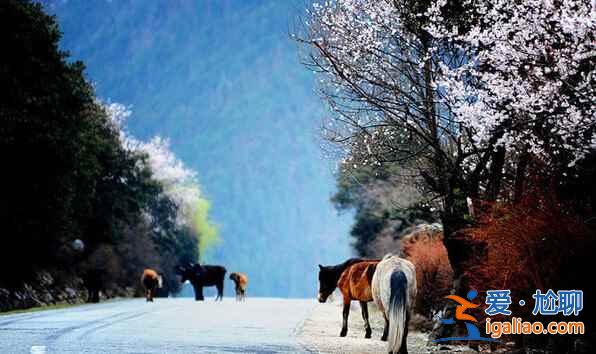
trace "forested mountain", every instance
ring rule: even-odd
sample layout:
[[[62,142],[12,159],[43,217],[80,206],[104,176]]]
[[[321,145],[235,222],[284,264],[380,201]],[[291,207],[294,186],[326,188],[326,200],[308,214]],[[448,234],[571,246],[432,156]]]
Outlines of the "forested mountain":
[[[349,254],[348,217],[338,217],[329,201],[334,186],[331,163],[322,158],[317,135],[319,118],[324,115],[324,107],[313,92],[314,78],[300,63],[297,46],[288,36],[294,22],[304,8],[302,1],[52,1],[44,3],[46,10],[56,15],[64,35],[60,46],[87,63],[87,74],[95,83],[97,92],[102,98],[129,106],[133,113],[128,122],[128,129],[143,140],[157,134],[170,139],[171,148],[189,167],[197,170],[203,193],[212,201],[211,217],[219,226],[220,242],[203,256],[204,261],[224,264],[229,270],[247,272],[251,280],[249,295],[311,296],[316,288],[316,264],[340,261]]]

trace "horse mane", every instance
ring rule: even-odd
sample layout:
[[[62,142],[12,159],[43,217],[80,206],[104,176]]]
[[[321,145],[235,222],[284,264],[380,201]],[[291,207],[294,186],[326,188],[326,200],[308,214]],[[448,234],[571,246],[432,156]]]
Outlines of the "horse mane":
[[[392,253],[388,253],[381,259],[384,260],[385,260],[394,256],[396,256]]]
[[[375,261],[377,260],[373,260],[364,258],[351,258],[339,264],[331,266],[327,266],[326,269],[333,275],[334,279],[335,284],[339,279],[344,270],[346,270],[346,269],[354,264],[365,261]]]
[[[340,274],[348,267],[363,260],[364,259],[358,258],[351,258],[339,264],[335,265],[327,266],[326,268],[331,271],[335,273],[335,272],[339,272]]]

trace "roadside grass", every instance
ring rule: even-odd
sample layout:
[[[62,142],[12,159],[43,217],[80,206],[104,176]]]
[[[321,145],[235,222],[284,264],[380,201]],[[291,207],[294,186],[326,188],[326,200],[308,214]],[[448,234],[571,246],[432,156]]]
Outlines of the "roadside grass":
[[[63,309],[83,305],[86,303],[76,303],[72,304],[68,303],[61,303],[59,304],[47,305],[43,306],[39,306],[23,309],[17,309],[4,312],[0,312],[0,316],[12,315],[16,314],[27,313],[37,312],[49,310],[56,310]]]
[[[0,317],[8,315],[12,315],[26,313],[31,313],[45,311],[58,310],[81,306],[86,305],[92,305],[94,304],[83,302],[77,303],[63,303],[48,305],[39,306],[23,309],[17,309],[4,312],[0,312]],[[125,297],[117,297],[101,301],[101,302],[97,304],[109,303],[119,301],[134,299],[134,297],[129,298]]]

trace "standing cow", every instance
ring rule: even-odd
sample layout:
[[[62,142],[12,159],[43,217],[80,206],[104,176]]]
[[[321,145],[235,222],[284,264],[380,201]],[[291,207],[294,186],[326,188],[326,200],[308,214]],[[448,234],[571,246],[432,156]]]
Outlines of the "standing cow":
[[[239,301],[244,301],[246,296],[246,290],[248,282],[248,278],[246,274],[236,272],[232,272],[229,277],[235,284],[236,300]]]
[[[180,275],[182,283],[189,280],[194,289],[196,301],[204,301],[203,290],[203,286],[215,286],[218,293],[215,300],[223,300],[224,280],[226,271],[226,267],[214,265],[189,264],[186,266],[177,266],[175,269],[176,274]]]
[[[145,268],[141,277],[141,283],[145,289],[145,293],[147,302],[153,302],[153,298],[155,294],[156,289],[162,287],[162,276],[158,273],[152,269],[147,268],[146,270]]]

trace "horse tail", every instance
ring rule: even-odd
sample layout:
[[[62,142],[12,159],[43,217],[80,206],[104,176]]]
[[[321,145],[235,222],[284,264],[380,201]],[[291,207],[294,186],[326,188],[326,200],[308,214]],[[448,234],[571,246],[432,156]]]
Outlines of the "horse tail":
[[[405,273],[400,270],[396,270],[391,274],[390,281],[390,294],[388,314],[389,323],[388,342],[388,348],[390,353],[397,353],[400,349],[405,331],[407,313],[407,279]]]

